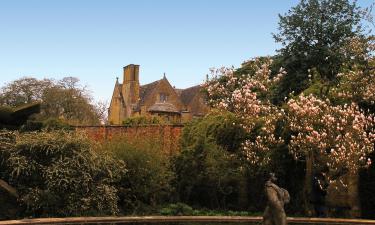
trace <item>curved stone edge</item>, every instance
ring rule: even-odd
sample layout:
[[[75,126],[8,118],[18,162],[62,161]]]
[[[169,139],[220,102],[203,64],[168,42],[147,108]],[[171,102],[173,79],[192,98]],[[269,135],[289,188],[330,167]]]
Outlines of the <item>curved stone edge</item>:
[[[232,216],[146,216],[144,217],[78,217],[56,218],[48,218],[30,219],[14,220],[0,221],[0,225],[34,225],[57,224],[74,224],[113,223],[142,223],[179,222],[237,222],[241,223],[250,222],[256,222],[258,223],[262,221],[262,217],[254,217]],[[289,224],[298,223],[313,224],[317,223],[334,224],[359,224],[363,225],[367,224],[371,224],[375,225],[375,220],[352,219],[330,218],[314,218],[292,217],[287,218]]]

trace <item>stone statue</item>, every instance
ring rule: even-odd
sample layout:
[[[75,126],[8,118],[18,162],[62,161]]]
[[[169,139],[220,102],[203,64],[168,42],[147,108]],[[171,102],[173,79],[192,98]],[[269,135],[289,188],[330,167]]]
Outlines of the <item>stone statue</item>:
[[[290,197],[288,191],[278,186],[274,183],[277,179],[274,173],[270,173],[268,181],[265,184],[265,193],[267,200],[267,205],[263,217],[263,225],[286,225],[287,223],[284,207],[285,204],[289,203]]]
[[[14,130],[18,129],[23,125],[24,125],[31,115],[35,113],[39,113],[41,109],[41,104],[38,102],[34,103],[32,103],[23,105],[15,108],[6,106],[0,106],[0,129],[4,129]]]

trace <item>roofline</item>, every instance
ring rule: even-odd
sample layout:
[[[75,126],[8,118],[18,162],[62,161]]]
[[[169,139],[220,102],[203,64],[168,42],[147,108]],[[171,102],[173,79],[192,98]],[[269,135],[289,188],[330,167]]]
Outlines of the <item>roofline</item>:
[[[148,112],[164,113],[170,113],[177,114],[181,114],[181,112],[177,111],[168,111],[154,110],[148,110]]]

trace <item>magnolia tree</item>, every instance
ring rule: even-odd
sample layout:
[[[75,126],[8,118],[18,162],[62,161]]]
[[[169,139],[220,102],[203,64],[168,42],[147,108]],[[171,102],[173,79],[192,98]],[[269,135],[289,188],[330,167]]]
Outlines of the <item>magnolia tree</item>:
[[[233,67],[229,68],[211,69],[211,78],[204,85],[211,106],[218,109],[230,111],[236,114],[242,121],[241,126],[249,133],[255,133],[255,136],[246,140],[243,144],[243,149],[246,156],[250,163],[256,165],[266,165],[269,161],[270,149],[282,142],[281,138],[277,138],[274,134],[276,121],[284,114],[269,101],[269,94],[271,89],[278,83],[280,79],[286,72],[282,69],[272,77],[270,67],[273,61],[269,58],[263,59],[256,58],[256,59],[246,62],[253,72],[252,74],[236,74]]]
[[[347,51],[350,51],[355,57],[353,58],[354,62],[352,65],[347,65],[348,69],[344,70],[342,73],[338,74],[339,82],[337,86],[333,91],[334,95],[339,98],[343,99],[347,101],[353,101],[359,103],[365,102],[369,105],[375,106],[375,61],[374,57],[375,49],[375,36],[370,37],[365,39],[355,38],[351,39],[347,46]]]
[[[308,156],[314,156],[316,166],[323,166],[329,169],[326,175],[330,181],[345,173],[356,174],[361,166],[371,165],[371,160],[367,158],[368,154],[374,150],[375,133],[374,132],[374,117],[371,115],[365,115],[355,103],[335,106],[327,99],[323,100],[311,95],[307,96],[301,95],[296,99],[292,99],[288,101],[287,106],[288,121],[292,134],[289,148],[292,154],[298,159]]]
[[[290,129],[292,135],[289,144],[290,151],[298,160],[312,154],[319,157],[315,160],[316,166],[328,167],[331,173],[327,173],[327,178],[332,180],[347,172],[356,173],[361,166],[370,165],[371,161],[367,158],[368,154],[374,150],[374,143],[375,139],[374,130],[375,121],[373,116],[365,114],[351,98],[345,98],[351,104],[335,105],[328,99],[323,100],[311,95],[307,96],[301,95],[288,101],[286,105],[286,111],[275,106],[269,101],[272,90],[286,72],[282,69],[275,75],[271,74],[270,68],[272,60],[268,58],[263,60],[258,58],[246,63],[252,74],[239,74],[232,68],[211,69],[212,77],[204,85],[208,95],[209,103],[212,107],[233,112],[241,119],[241,125],[250,135],[242,145],[244,153],[251,164],[256,165],[265,165],[269,162],[271,152],[285,140],[275,136],[276,121],[283,120]],[[340,87],[351,85],[357,80],[362,80],[365,89],[360,96],[370,99],[374,97],[371,87],[374,82],[372,77],[364,76],[360,73],[356,73],[356,76],[350,77],[348,73],[355,72],[347,72],[341,80]],[[337,93],[341,90],[352,90],[347,88],[337,88]],[[345,96],[344,91],[340,91],[341,96]]]

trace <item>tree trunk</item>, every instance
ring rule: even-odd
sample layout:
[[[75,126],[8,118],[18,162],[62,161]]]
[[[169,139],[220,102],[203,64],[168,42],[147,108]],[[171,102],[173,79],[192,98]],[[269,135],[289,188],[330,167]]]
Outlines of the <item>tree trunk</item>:
[[[349,201],[351,208],[349,213],[352,218],[360,218],[361,214],[361,209],[359,197],[359,174],[355,173],[357,174],[349,176],[348,183],[348,195]]]
[[[315,213],[314,212],[311,205],[310,200],[311,195],[312,191],[312,182],[311,182],[314,171],[314,155],[312,151],[310,151],[306,157],[306,174],[305,178],[304,197],[305,201],[304,204],[305,208],[305,212],[310,216],[311,216]]]

